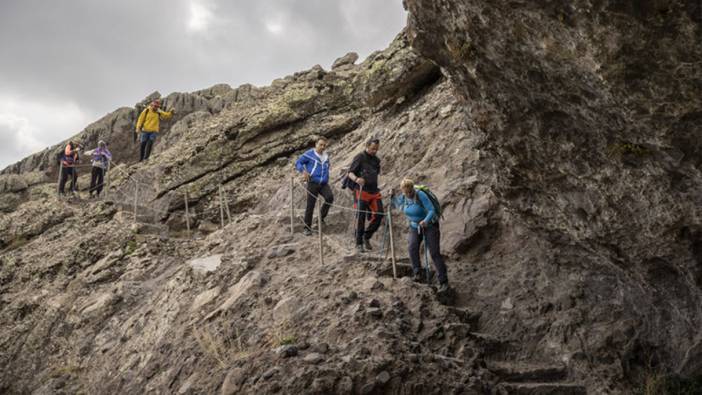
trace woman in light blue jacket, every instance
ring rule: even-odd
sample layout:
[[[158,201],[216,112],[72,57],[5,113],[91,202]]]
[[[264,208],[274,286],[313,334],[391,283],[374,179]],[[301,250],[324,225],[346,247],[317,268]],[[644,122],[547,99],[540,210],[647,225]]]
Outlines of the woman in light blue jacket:
[[[393,206],[402,209],[409,222],[408,250],[414,274],[413,279],[421,282],[420,243],[424,240],[425,245],[428,249],[438,276],[439,286],[438,292],[444,292],[448,291],[447,269],[440,251],[440,236],[439,217],[428,195],[423,191],[415,188],[413,180],[405,179],[401,182],[402,195],[393,198]]]

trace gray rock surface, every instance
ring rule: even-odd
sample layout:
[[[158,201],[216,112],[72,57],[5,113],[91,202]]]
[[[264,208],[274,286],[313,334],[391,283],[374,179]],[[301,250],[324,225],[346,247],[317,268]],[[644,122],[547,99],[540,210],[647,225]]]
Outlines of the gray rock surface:
[[[116,156],[107,200],[56,199],[52,160],[62,143],[4,169],[0,184],[0,393],[374,393],[483,393],[487,390],[607,393],[633,393],[650,374],[697,376],[702,368],[702,290],[699,149],[700,68],[699,23],[690,16],[700,11],[690,2],[577,2],[565,7],[548,1],[514,2],[405,0],[411,25],[388,46],[359,64],[347,63],[327,71],[318,66],[277,80],[267,87],[217,85],[194,93],[174,93],[164,98],[178,113],[165,127],[150,161],[138,164],[131,136],[137,109],[122,108],[91,125],[77,136],[89,145],[108,139]],[[407,176],[430,186],[443,202],[442,243],[453,293],[439,299],[431,287],[404,277],[394,281],[389,263],[379,257],[383,230],[373,239],[374,254],[350,254],[353,211],[333,208],[325,226],[323,266],[319,260],[317,238],[302,236],[298,220],[290,236],[290,163],[320,135],[329,137],[335,204],[350,208],[352,197],[335,182],[370,135],[381,139],[383,195]],[[405,220],[396,210],[393,220],[400,276],[409,274]],[[187,262],[207,256],[220,256],[216,270],[198,274]],[[305,193],[296,186],[292,202],[301,216]],[[185,234],[184,212],[187,199],[192,234]],[[219,185],[232,218],[220,210]]]

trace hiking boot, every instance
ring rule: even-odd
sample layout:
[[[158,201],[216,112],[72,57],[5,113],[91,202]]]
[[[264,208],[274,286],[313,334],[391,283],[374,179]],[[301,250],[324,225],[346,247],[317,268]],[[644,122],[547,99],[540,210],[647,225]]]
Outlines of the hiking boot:
[[[444,293],[448,292],[449,288],[448,283],[443,283],[441,284],[440,284],[438,289],[437,292],[440,293]]]
[[[312,231],[308,228],[306,226],[303,230],[303,235],[306,236],[310,236],[312,235]]]
[[[356,244],[356,251],[359,253],[363,253],[365,252],[364,247],[362,244],[358,244],[357,246]]]
[[[421,283],[422,281],[422,275],[419,273],[414,273],[412,277],[412,280],[417,283]]]
[[[373,250],[372,246],[369,240],[364,238],[364,248],[369,251]]]

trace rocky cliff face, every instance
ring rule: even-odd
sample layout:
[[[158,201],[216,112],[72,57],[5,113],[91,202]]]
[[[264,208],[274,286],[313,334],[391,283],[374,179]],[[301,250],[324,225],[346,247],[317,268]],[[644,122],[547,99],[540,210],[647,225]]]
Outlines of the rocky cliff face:
[[[487,134],[486,154],[495,166],[490,186],[498,197],[500,213],[489,220],[494,224],[485,237],[494,245],[512,237],[512,252],[506,256],[481,255],[490,260],[496,286],[480,287],[483,300],[509,296],[516,307],[500,315],[493,300],[494,330],[509,336],[524,336],[534,341],[520,352],[527,356],[544,355],[567,362],[583,380],[594,371],[600,392],[616,390],[605,385],[629,377],[650,363],[668,372],[686,375],[700,375],[702,261],[700,257],[700,156],[699,143],[702,90],[700,4],[692,1],[578,1],[565,4],[544,1],[526,2],[437,1],[408,0],[412,45],[435,62],[448,74],[469,113],[471,127]],[[493,277],[479,274],[478,281]]]
[[[149,163],[136,163],[137,147],[130,139],[137,110],[122,108],[85,129],[79,136],[89,147],[100,139],[108,140],[117,157],[107,200],[56,200],[52,156],[62,143],[5,169],[0,177],[0,389],[10,392],[63,393],[173,392],[186,393],[627,393],[665,375],[692,379],[702,373],[702,290],[701,231],[697,207],[700,185],[697,135],[702,86],[699,9],[693,2],[575,2],[566,7],[550,2],[404,1],[411,15],[408,32],[357,66],[353,53],[339,59],[328,72],[318,66],[260,87],[219,85],[203,91],[168,95],[166,102],[179,114],[166,128]],[[352,254],[350,196],[334,182],[336,201],[324,235],[325,265],[318,261],[316,240],[289,230],[290,162],[318,136],[330,137],[335,180],[369,136],[380,137],[385,191],[407,175],[427,184],[443,199],[442,249],[448,260],[452,294],[439,299],[430,287],[401,278],[393,281],[389,262],[376,254]],[[408,274],[402,219],[394,226],[402,276]],[[220,230],[219,184],[231,209],[232,222]],[[194,236],[188,238],[184,213],[186,191]],[[297,187],[292,198],[300,214],[305,194]],[[137,195],[137,225],[130,211]],[[384,238],[382,230],[376,238],[376,253]]]

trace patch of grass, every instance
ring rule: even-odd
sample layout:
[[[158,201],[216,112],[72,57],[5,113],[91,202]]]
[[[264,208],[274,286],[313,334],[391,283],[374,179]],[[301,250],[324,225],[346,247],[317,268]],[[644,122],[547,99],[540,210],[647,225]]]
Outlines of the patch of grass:
[[[620,142],[608,146],[607,150],[610,155],[618,156],[631,155],[639,157],[647,156],[651,154],[651,150],[644,146],[643,145],[629,142]]]
[[[53,368],[49,374],[53,378],[78,375],[82,370],[80,366],[72,364],[62,364]]]
[[[124,247],[124,256],[128,256],[132,254],[136,251],[137,247],[137,243],[135,239],[132,239],[128,240]]]
[[[242,342],[240,334],[237,329],[235,339],[229,339],[221,333],[212,328],[204,327],[202,328],[195,328],[192,333],[203,354],[212,359],[222,368],[227,368],[235,361],[244,358],[249,355]]]
[[[287,321],[286,321],[275,327],[269,332],[269,343],[274,347],[279,347],[285,345],[291,345],[297,343],[298,339],[296,335],[292,332]]]
[[[278,342],[279,346],[286,345],[291,345],[296,343],[297,342],[297,338],[296,337],[292,335],[287,335],[289,336],[284,336],[278,340]]]

